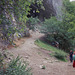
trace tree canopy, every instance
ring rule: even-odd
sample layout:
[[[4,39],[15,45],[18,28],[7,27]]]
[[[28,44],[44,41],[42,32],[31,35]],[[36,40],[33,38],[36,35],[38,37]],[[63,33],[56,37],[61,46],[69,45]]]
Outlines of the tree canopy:
[[[65,0],[64,2],[65,10],[63,12],[62,21],[59,21],[55,18],[57,17],[51,17],[50,19],[46,19],[42,26],[42,32],[46,34],[47,36],[47,40],[51,41],[49,42],[58,41],[59,42],[59,46],[62,50],[63,49],[67,51],[73,48],[75,44],[75,14],[74,16],[75,11],[74,8],[75,10],[75,5],[72,4],[68,1],[70,0]]]
[[[28,12],[31,10],[30,6],[32,5],[30,4],[35,4],[36,3],[40,8],[43,4],[42,3],[43,0],[0,0],[0,15],[1,13],[0,18],[0,34],[1,32],[0,37],[3,39],[13,41],[13,37],[12,39],[10,38],[14,36],[12,35],[16,32],[24,32],[26,28],[26,22],[28,18],[27,15],[31,13]]]

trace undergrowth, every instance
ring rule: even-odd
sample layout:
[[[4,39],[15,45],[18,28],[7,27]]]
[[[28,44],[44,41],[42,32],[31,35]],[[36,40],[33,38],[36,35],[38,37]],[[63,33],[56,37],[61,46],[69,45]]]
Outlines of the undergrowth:
[[[0,75],[32,75],[30,71],[31,69],[27,67],[29,65],[25,62],[21,62],[23,61],[19,59],[22,59],[18,56],[17,58],[11,60],[9,64],[8,63],[7,67],[0,69]]]

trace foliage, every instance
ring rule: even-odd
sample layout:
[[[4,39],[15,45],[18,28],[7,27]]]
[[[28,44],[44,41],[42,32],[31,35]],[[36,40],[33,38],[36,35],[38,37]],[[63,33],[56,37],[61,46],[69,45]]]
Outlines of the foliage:
[[[66,59],[67,53],[61,50],[50,45],[45,42],[40,40],[36,40],[35,43],[37,45],[42,48],[46,50],[51,51],[51,53],[48,53],[52,56],[54,56],[60,60],[65,61],[66,61]]]
[[[74,2],[72,3],[72,2],[70,2],[69,0],[64,0],[63,3],[67,12],[74,15],[75,14],[75,3]],[[73,4],[74,3],[74,4]]]
[[[50,29],[52,34],[53,33],[55,32],[53,31],[57,29],[53,28],[56,24],[57,27],[57,21],[55,17],[51,17],[51,19],[45,19],[44,23],[42,24],[44,24],[43,28],[45,31],[45,33],[49,32]],[[45,30],[45,28],[46,28],[46,29]]]
[[[35,30],[35,28],[36,24],[40,23],[40,21],[36,16],[35,18],[31,17],[30,17],[27,22],[28,23],[28,27],[33,30]]]
[[[20,61],[20,57],[19,56],[15,59],[11,60],[11,62],[10,62],[4,72],[4,68],[3,71],[1,68],[0,73],[0,75],[32,75],[30,72],[30,68],[27,68],[27,65],[29,64],[25,63],[24,65],[22,61]]]
[[[58,20],[54,17],[49,18],[51,19],[45,19],[44,23],[42,25],[41,32],[45,33],[47,35],[47,39],[50,40],[50,41],[54,41],[56,39],[51,38],[52,36],[53,38],[56,33],[57,35],[60,29],[59,27],[61,23],[60,21],[56,21]],[[50,35],[51,35],[51,36],[50,37]],[[49,39],[49,38],[50,38],[51,39]]]
[[[43,64],[42,69],[46,69],[45,64],[44,66]]]
[[[64,0],[65,11],[64,9],[63,12],[62,21],[58,21],[55,17],[51,17],[50,19],[45,19],[44,24],[43,22],[41,31],[46,34],[46,39],[51,42],[57,41],[58,43],[59,41],[59,46],[60,48],[65,50],[68,51],[72,48],[74,47],[75,43],[75,14],[74,16],[75,12],[75,5],[70,2],[68,1],[70,0]]]
[[[42,3],[43,0],[0,0],[0,15],[1,13],[0,18],[0,29],[2,36],[0,36],[0,38],[2,38],[4,40],[9,41],[13,41],[13,36],[15,32],[24,32],[26,29],[26,22],[28,18],[27,15],[28,15],[30,10],[31,10],[30,6],[31,4],[35,4],[36,2],[37,6],[41,7]]]
[[[53,55],[58,59],[63,60],[61,61],[66,61],[65,57],[66,59],[66,55],[63,53],[64,52],[59,50],[59,52],[55,52]]]
[[[58,21],[55,17],[51,17],[50,19],[46,19],[42,26],[42,32],[46,34],[47,35],[46,39],[47,37],[47,40],[51,41],[49,42],[58,41],[59,43],[59,47],[62,49],[66,50],[66,51],[71,49],[72,46],[73,48],[75,41],[74,43],[75,33],[75,19],[74,21],[75,17],[75,16],[68,13],[64,13],[66,14],[63,14],[63,18],[62,21]]]
[[[75,1],[72,1],[71,4],[75,5]]]

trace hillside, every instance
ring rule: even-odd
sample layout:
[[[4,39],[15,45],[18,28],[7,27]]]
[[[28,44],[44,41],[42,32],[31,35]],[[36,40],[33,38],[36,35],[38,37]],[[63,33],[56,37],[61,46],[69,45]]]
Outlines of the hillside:
[[[29,62],[29,66],[33,69],[32,70],[33,75],[75,75],[75,70],[72,66],[72,63],[68,62],[64,62],[60,61],[55,58],[50,56],[48,53],[50,53],[50,51],[46,51],[43,49],[42,49],[34,44],[34,41],[39,38],[43,36],[44,35],[38,32],[31,32],[32,36],[33,37],[24,39],[23,44],[16,48],[15,48],[8,50],[10,53],[14,55],[15,58],[17,55],[23,56],[22,57],[25,61]],[[45,67],[45,69],[41,69],[42,65],[46,66]]]

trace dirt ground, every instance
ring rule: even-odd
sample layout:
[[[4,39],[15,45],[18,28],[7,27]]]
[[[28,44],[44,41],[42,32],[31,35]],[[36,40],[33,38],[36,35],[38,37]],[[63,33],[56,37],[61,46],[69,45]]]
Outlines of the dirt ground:
[[[75,68],[72,67],[72,63],[68,62],[66,62],[58,61],[56,58],[52,57],[48,54],[49,52],[50,51],[46,51],[40,48],[34,44],[34,41],[44,35],[38,32],[31,32],[32,37],[28,38],[24,38],[19,42],[22,43],[19,47],[10,49],[11,50],[8,50],[10,53],[14,55],[14,57],[18,57],[16,56],[18,55],[22,56],[23,59],[29,62],[29,66],[33,69],[31,70],[33,74],[34,75],[75,75]],[[41,69],[42,64],[43,65],[45,66],[45,69]]]

